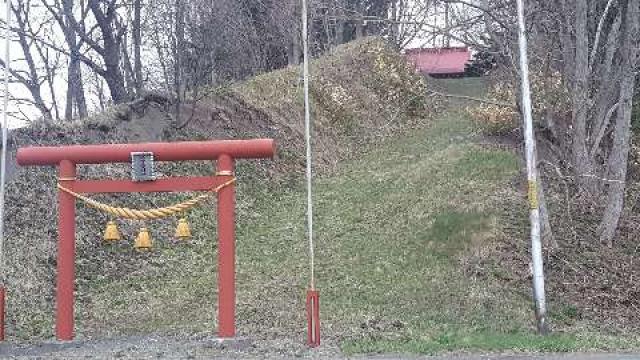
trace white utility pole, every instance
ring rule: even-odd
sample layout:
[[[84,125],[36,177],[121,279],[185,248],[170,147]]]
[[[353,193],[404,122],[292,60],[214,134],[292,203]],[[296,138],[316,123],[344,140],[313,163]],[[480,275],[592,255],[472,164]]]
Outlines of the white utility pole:
[[[5,287],[7,275],[5,263],[4,249],[5,235],[4,237],[5,197],[6,171],[7,148],[8,124],[9,84],[10,71],[9,68],[11,61],[10,53],[11,47],[11,28],[12,0],[5,0],[6,7],[5,18],[6,31],[5,32],[5,50],[4,83],[2,129],[1,133],[2,139],[2,146],[0,158],[0,341],[5,341]]]
[[[8,126],[9,85],[10,72],[9,68],[11,60],[10,56],[11,42],[11,28],[12,0],[5,0],[6,8],[5,51],[4,83],[2,129],[1,133],[2,139],[2,146],[0,158],[0,273],[0,286],[4,287],[4,283],[6,280],[4,250],[4,239],[5,196],[6,174],[7,148]]]
[[[310,284],[311,290],[315,290],[315,264],[314,253],[313,230],[313,210],[312,187],[312,166],[311,117],[309,91],[309,48],[308,39],[309,35],[308,28],[308,8],[306,0],[302,0],[302,25],[303,55],[304,100],[305,112],[305,130],[306,152],[306,169],[307,191],[307,226],[309,246],[310,268]]]
[[[310,73],[309,68],[310,64],[309,43],[308,8],[307,0],[302,0],[302,29],[303,51],[304,102],[305,112],[305,126],[306,160],[307,200],[307,223],[310,269],[310,283],[307,295],[308,343],[309,347],[316,347],[320,345],[320,318],[319,293],[316,289],[315,270],[315,256],[313,236],[313,209],[312,186],[313,173],[312,172],[312,158],[311,115],[309,87],[310,85]]]
[[[521,84],[522,100],[522,110],[524,121],[525,146],[528,180],[528,194],[530,209],[531,237],[531,250],[533,274],[533,292],[538,332],[545,335],[548,330],[546,319],[546,306],[544,282],[544,270],[542,252],[540,221],[540,211],[538,199],[538,183],[537,164],[536,145],[533,128],[531,93],[530,88],[527,49],[527,41],[524,14],[524,0],[517,0],[517,5],[519,32],[519,49]]]

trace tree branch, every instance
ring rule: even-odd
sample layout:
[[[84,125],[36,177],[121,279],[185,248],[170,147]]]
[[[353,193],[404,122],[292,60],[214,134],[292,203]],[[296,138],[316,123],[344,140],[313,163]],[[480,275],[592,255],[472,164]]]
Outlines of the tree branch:
[[[483,103],[504,107],[512,108],[513,109],[518,109],[515,105],[504,102],[494,101],[493,100],[477,98],[468,96],[452,94],[448,94],[432,90],[426,90],[430,93],[435,96],[439,96],[449,98],[453,98],[466,100]]]
[[[589,64],[589,68],[592,68],[594,63],[598,48],[601,34],[605,21],[607,17],[612,4],[614,0],[608,0],[608,1],[602,15],[601,16],[597,28],[593,45],[592,51],[590,57]]]

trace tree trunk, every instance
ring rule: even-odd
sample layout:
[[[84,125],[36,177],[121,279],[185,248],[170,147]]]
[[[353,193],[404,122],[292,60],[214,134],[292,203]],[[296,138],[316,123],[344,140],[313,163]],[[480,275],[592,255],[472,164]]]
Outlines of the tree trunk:
[[[538,191],[537,197],[538,197],[540,213],[540,222],[541,238],[543,245],[547,248],[558,247],[554,240],[553,231],[550,222],[550,216],[546,200],[543,180],[540,176],[538,183],[537,191]]]
[[[355,20],[356,34],[356,39],[364,37],[365,35],[364,23],[362,19],[357,19]]]
[[[105,71],[104,76],[112,98],[113,102],[117,104],[125,102],[129,99],[129,95],[126,89],[124,78],[120,65],[120,48],[112,35],[104,37],[104,52],[103,57],[105,64]]]
[[[133,31],[134,68],[135,86],[136,94],[140,97],[143,87],[142,63],[141,54],[141,0],[134,0],[134,8]]]
[[[174,46],[174,90],[176,94],[175,115],[176,121],[180,122],[180,111],[183,87],[182,70],[182,56],[184,49],[184,7],[185,9],[184,0],[176,0],[176,7],[175,12],[176,16],[175,29],[176,38]]]
[[[365,15],[364,12],[364,8],[360,5],[356,5],[355,23],[356,33],[356,39],[366,36],[366,32],[364,20],[363,20]]]
[[[394,45],[395,44],[398,49],[401,44],[400,35],[399,18],[398,1],[394,0],[391,3],[391,18],[392,22],[390,27],[391,29],[391,37]]]
[[[125,79],[125,87],[129,95],[130,94],[137,94],[136,89],[137,83],[129,54],[128,47],[128,41],[126,36],[124,36],[121,44],[122,52],[122,67],[124,71]]]
[[[72,120],[73,116],[73,110],[74,100],[72,88],[71,83],[71,74],[70,76],[71,68],[69,71],[68,81],[69,83],[67,87],[66,99],[65,108],[65,117],[64,117],[66,121]]]
[[[288,64],[291,66],[296,66],[300,64],[301,54],[301,46],[300,42],[301,40],[299,30],[294,30],[296,31],[292,31],[290,45],[288,53]]]
[[[74,75],[73,79],[74,83],[74,92],[73,92],[77,113],[78,118],[86,118],[88,115],[86,100],[85,96],[84,83],[82,76],[81,65],[80,61],[76,59],[72,69],[73,69]]]
[[[336,41],[336,45],[339,45],[345,43],[345,21],[342,19],[337,19],[336,22],[335,30],[336,34],[335,37]]]
[[[589,68],[588,61],[589,57],[587,19],[588,21],[588,7],[587,0],[577,0],[575,8],[575,30],[576,34],[575,49],[575,69],[573,78],[572,95],[572,115],[573,133],[572,146],[574,173],[578,184],[592,196],[597,195],[597,184],[594,172],[594,165],[587,149],[587,118],[589,110],[588,101],[589,91],[588,86]]]
[[[102,59],[104,62],[104,69],[103,74],[109,88],[112,100],[116,104],[125,102],[129,99],[129,95],[126,89],[121,67],[120,46],[122,35],[119,30],[115,29],[116,19],[116,11],[110,8],[105,13],[102,8],[102,2],[98,0],[89,0],[89,6],[101,31],[103,46],[101,50]]]
[[[626,12],[626,27],[625,36],[620,53],[623,70],[623,75],[620,87],[619,107],[614,128],[613,143],[609,160],[609,184],[607,194],[607,206],[599,229],[601,241],[612,247],[615,234],[623,208],[630,146],[631,130],[631,121],[635,83],[635,65],[639,54],[637,40],[640,33],[640,0],[630,0]]]
[[[80,61],[77,56],[77,49],[71,52],[69,64],[68,75],[67,102],[65,112],[65,119],[69,120],[73,118],[73,109],[75,105],[77,117],[83,118],[88,115],[81,70]],[[75,38],[75,33],[71,35]]]
[[[109,89],[112,101],[116,104],[124,103],[130,98],[126,90],[124,83],[124,79],[120,71],[107,71],[106,73],[105,80]]]
[[[154,44],[162,72],[164,84],[164,89],[167,93],[171,93],[171,87],[169,77],[169,71],[166,59],[165,58],[165,52],[160,39],[157,33],[154,36]]]
[[[72,19],[73,15],[74,0],[63,0],[64,23],[60,20],[61,24],[70,52],[68,75],[67,96],[67,100],[65,112],[65,119],[69,120],[73,118],[73,109],[75,105],[78,117],[83,118],[88,115],[81,70],[81,63],[79,59],[79,47],[77,39],[77,35],[73,28],[73,23]]]
[[[335,34],[331,31],[333,30],[330,21],[330,16],[331,16],[328,11],[325,11],[324,14],[323,20],[322,22],[326,40],[326,46],[330,51],[334,46],[335,48]]]
[[[95,87],[98,99],[98,102],[101,110],[104,111],[106,107],[106,103],[104,95],[105,92],[103,84],[103,77],[94,72],[93,75],[94,75]]]
[[[444,14],[445,27],[446,31],[443,35],[443,47],[448,48],[450,47],[450,36],[449,38],[448,33],[450,30],[450,19],[449,15],[450,11],[450,7],[448,2],[445,3]]]
[[[47,107],[41,95],[40,89],[30,88],[29,90],[31,94],[33,101],[34,106],[38,109],[42,116],[42,119],[46,122],[53,122],[53,117],[51,113],[51,108]]]

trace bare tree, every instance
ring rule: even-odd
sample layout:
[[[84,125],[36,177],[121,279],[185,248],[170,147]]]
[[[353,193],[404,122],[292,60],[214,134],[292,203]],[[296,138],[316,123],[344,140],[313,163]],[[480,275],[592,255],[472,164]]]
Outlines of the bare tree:
[[[97,58],[81,54],[76,54],[82,62],[95,72],[104,78],[110,91],[112,100],[116,103],[123,102],[130,98],[130,94],[126,91],[121,61],[122,43],[126,30],[118,13],[118,4],[116,0],[103,1],[97,0],[88,0],[86,8],[82,2],[79,20],[71,7],[64,15],[64,20],[69,28],[74,30],[80,40],[92,50]],[[50,4],[46,0],[42,0],[43,4],[49,8],[52,13],[56,13],[56,4]]]
[[[62,0],[62,4],[56,2],[52,5],[44,3],[49,12],[57,22],[64,36],[68,47],[68,51],[67,90],[65,114],[65,119],[70,120],[73,116],[73,111],[75,106],[77,116],[82,118],[88,116],[88,111],[86,103],[81,69],[80,52],[83,45],[83,41],[79,40],[74,30],[72,21],[74,9],[74,0]]]
[[[607,203],[603,219],[599,228],[601,240],[611,244],[616,231],[623,207],[630,146],[631,130],[631,115],[633,107],[633,98],[636,80],[639,50],[638,50],[640,34],[640,0],[631,0],[626,4],[622,4],[619,16],[625,16],[622,38],[620,42],[620,70],[621,78],[616,107],[617,116],[612,127],[612,143],[608,163],[608,169],[609,185],[607,191]]]
[[[102,1],[96,0],[81,1],[79,12],[75,12],[73,6],[61,6],[58,0],[40,0],[43,5],[55,16],[61,26],[75,32],[82,44],[87,46],[91,54],[79,51],[73,54],[74,59],[76,57],[90,69],[105,79],[114,103],[120,103],[129,99],[131,95],[126,90],[122,66],[122,42],[126,33],[127,27],[118,11],[121,7],[117,0]],[[47,42],[47,46],[70,56],[72,54],[63,47]],[[66,41],[71,41],[70,49],[74,49],[72,37],[68,36]]]
[[[55,88],[54,83],[59,65],[58,57],[49,52],[49,49],[36,39],[45,39],[51,42],[50,20],[40,14],[36,15],[32,12],[33,8],[29,0],[16,0],[12,6],[15,21],[12,28],[23,54],[21,61],[23,66],[11,66],[0,61],[1,66],[10,66],[9,70],[13,78],[24,86],[29,92],[31,97],[28,101],[38,110],[45,121],[52,121],[58,118],[55,97]],[[43,87],[46,84],[54,104],[48,104],[43,93]]]
[[[591,200],[595,208],[602,207],[602,219],[598,229],[600,240],[611,245],[622,213],[630,138],[630,119],[638,60],[638,2],[631,0],[561,0],[551,1],[535,0],[528,2],[530,45],[532,49],[533,66],[559,74],[569,97],[568,108],[570,119],[565,122],[559,114],[551,114],[545,125],[552,135],[552,141],[561,152],[561,158],[573,173],[581,197]],[[514,21],[510,3],[501,1],[494,1],[443,0],[482,12],[486,37],[477,34],[471,37],[456,30],[457,39],[501,53],[506,64],[513,61],[513,25]],[[469,22],[473,18],[467,17],[464,22]]]

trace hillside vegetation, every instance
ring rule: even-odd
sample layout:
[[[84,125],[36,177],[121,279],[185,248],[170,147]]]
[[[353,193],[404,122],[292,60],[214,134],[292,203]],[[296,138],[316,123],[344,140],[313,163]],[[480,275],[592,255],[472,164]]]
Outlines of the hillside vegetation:
[[[606,331],[616,333],[635,333],[640,327],[640,315],[637,300],[640,289],[636,280],[640,274],[640,265],[636,260],[638,253],[638,231],[640,227],[640,134],[639,129],[640,114],[638,104],[632,118],[633,137],[630,149],[624,209],[614,243],[603,242],[597,237],[604,199],[600,198],[591,198],[580,191],[570,167],[568,159],[564,159],[555,135],[551,134],[548,126],[543,123],[551,118],[544,114],[562,112],[568,105],[569,98],[562,82],[535,73],[532,77],[534,113],[537,131],[539,170],[545,190],[545,201],[550,213],[550,221],[553,237],[545,239],[544,246],[548,298],[558,301],[557,307],[570,315],[553,325],[557,328],[571,327],[580,322],[589,322]],[[526,213],[512,214],[505,221],[512,223],[510,234],[511,240],[503,243],[501,251],[493,255],[506,269],[505,280],[529,284],[529,253],[522,250],[527,248],[528,229],[525,225]],[[468,107],[471,114],[485,135],[512,143],[522,141],[521,122],[517,109],[493,104],[475,104]],[[491,80],[487,97],[507,103],[515,102],[517,85],[502,76],[493,76]]]
[[[550,322],[555,333],[544,338],[534,335],[527,265],[527,219],[521,171],[522,166],[513,143],[485,136],[471,119],[463,103],[437,104],[425,98],[425,81],[413,74],[401,57],[374,38],[346,45],[314,63],[314,114],[316,118],[316,209],[317,275],[321,298],[323,345],[320,354],[376,352],[514,351],[565,351],[639,347],[636,335],[610,336],[568,298],[555,294],[556,287],[550,286]],[[72,125],[34,125],[13,133],[13,145],[275,137],[280,145],[275,160],[239,162],[237,220],[237,306],[238,334],[255,339],[252,356],[306,354],[304,296],[309,274],[305,230],[305,195],[303,183],[302,103],[298,70],[290,68],[210,91],[206,98],[182,108],[183,117],[175,121],[166,111],[172,105],[157,94]],[[78,205],[77,335],[84,339],[153,334],[192,341],[216,334],[216,265],[215,208],[211,202],[188,213],[196,237],[187,243],[172,240],[176,218],[149,223],[118,221],[127,240],[114,245],[103,244],[101,234],[108,217]],[[53,303],[56,229],[55,172],[53,168],[14,169],[8,197],[8,314],[10,338],[39,340],[53,336]],[[188,198],[191,194],[133,194],[95,197],[100,200],[137,208],[159,207]],[[486,93],[483,79],[428,81],[442,92],[481,97]],[[213,163],[190,162],[160,165],[160,173],[175,175],[212,174]],[[80,167],[81,177],[127,177],[129,168],[125,165]],[[152,253],[135,253],[131,244],[140,226],[150,227],[156,246]]]
[[[288,298],[279,292],[284,288],[291,292],[290,300],[299,305],[299,291],[304,285],[303,279],[280,281],[276,276],[305,274],[302,268],[292,272],[290,263],[272,273],[263,273],[260,267],[271,262],[275,251],[289,251],[300,259],[305,257],[302,237],[275,249],[248,225],[255,217],[272,216],[262,208],[268,200],[268,209],[282,203],[289,189],[297,188],[303,163],[302,108],[302,89],[298,68],[289,68],[226,87],[210,89],[205,97],[182,107],[180,119],[173,119],[169,112],[173,106],[169,100],[156,94],[74,123],[54,124],[36,123],[12,133],[11,148],[32,145],[78,144],[272,137],[278,141],[278,155],[273,161],[240,162],[238,167],[239,187],[238,193],[239,309],[240,332],[255,332],[248,325],[269,329],[269,325],[251,316],[264,316],[270,320],[298,325],[302,314],[294,314],[298,323],[261,309],[273,301]],[[177,244],[172,238],[175,219],[149,223],[156,249],[148,254],[134,253],[132,243],[142,222],[118,221],[127,241],[107,247],[100,237],[108,217],[79,204],[77,220],[77,308],[78,334],[82,337],[149,332],[211,332],[215,323],[215,218],[213,202],[188,214],[196,237],[187,244]],[[353,156],[392,132],[404,129],[416,121],[424,121],[433,109],[425,100],[423,79],[415,75],[401,57],[379,40],[371,38],[338,47],[334,53],[313,62],[313,109],[316,126],[316,168],[325,173],[334,169],[339,159]],[[12,338],[31,339],[49,338],[53,335],[55,262],[57,230],[56,175],[54,168],[12,168],[7,200],[7,286],[9,291],[7,312],[8,332]],[[130,194],[95,197],[100,200],[128,207],[143,208],[162,206],[188,198],[192,194]],[[214,163],[191,162],[159,165],[159,172],[172,176],[212,174]],[[129,177],[128,165],[81,166],[78,174],[84,178]],[[289,213],[296,226],[303,226],[303,210]],[[282,233],[290,233],[290,229],[282,228]]]

